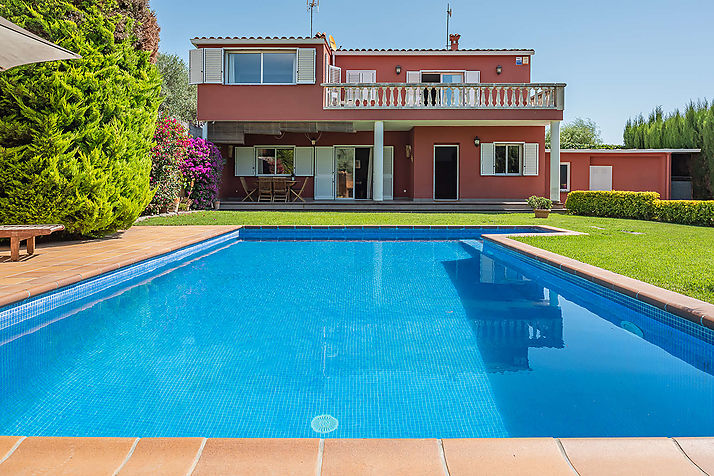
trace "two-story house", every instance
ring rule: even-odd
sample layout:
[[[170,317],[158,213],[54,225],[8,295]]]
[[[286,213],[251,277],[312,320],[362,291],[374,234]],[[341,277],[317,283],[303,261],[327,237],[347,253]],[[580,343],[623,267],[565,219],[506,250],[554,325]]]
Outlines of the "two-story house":
[[[332,38],[320,33],[314,38],[275,38],[269,37],[193,38],[190,54],[190,80],[198,86],[198,120],[205,121],[204,136],[222,147],[227,163],[221,186],[221,197],[239,197],[256,187],[258,177],[293,177],[304,198],[318,200],[373,200],[454,201],[476,199],[523,199],[531,195],[547,196],[559,202],[563,185],[569,183],[570,166],[561,167],[559,128],[563,116],[565,83],[531,83],[532,49],[459,49],[459,35],[451,35],[451,49],[426,50],[348,50],[336,48]],[[546,125],[552,128],[553,150],[546,155],[545,140]]]

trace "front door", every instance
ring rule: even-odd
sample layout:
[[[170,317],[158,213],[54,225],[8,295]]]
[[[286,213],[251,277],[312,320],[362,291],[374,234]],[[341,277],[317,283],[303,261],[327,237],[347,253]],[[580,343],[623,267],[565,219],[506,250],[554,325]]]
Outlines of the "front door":
[[[458,146],[454,145],[436,145],[434,148],[434,200],[454,200],[458,199]]]
[[[335,194],[336,198],[347,199],[366,199],[371,198],[372,184],[372,169],[371,165],[372,155],[372,147],[336,147],[335,152],[336,190]]]

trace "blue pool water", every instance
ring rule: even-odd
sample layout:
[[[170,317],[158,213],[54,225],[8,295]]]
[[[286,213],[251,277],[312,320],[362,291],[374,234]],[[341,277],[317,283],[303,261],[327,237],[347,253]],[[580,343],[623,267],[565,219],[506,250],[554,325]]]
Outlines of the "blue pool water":
[[[441,241],[233,241],[196,259],[189,259],[84,300],[0,331],[0,434],[99,436],[140,436],[389,438],[394,437],[613,436],[714,435],[714,339],[712,333],[644,305],[625,305],[497,249],[470,239]]]

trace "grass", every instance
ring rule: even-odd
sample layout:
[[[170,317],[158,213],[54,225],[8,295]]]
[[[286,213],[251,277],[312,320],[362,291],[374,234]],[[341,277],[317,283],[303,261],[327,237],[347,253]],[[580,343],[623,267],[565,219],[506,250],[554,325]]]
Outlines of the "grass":
[[[552,214],[547,220],[536,219],[530,214],[465,213],[361,213],[327,212],[253,212],[207,211],[177,216],[150,218],[139,225],[214,225],[219,224],[252,225],[462,225],[497,224],[525,225],[546,224],[587,233],[587,236],[560,237],[529,237],[520,239],[529,244],[702,300],[714,303],[714,229],[654,222]]]

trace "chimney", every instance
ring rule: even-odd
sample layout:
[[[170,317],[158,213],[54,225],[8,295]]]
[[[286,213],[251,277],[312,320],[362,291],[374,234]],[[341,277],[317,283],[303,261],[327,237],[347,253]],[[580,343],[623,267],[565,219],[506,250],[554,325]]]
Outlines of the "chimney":
[[[453,51],[457,51],[459,48],[459,40],[461,36],[462,35],[456,34],[451,34],[449,35],[450,45],[450,49]]]

